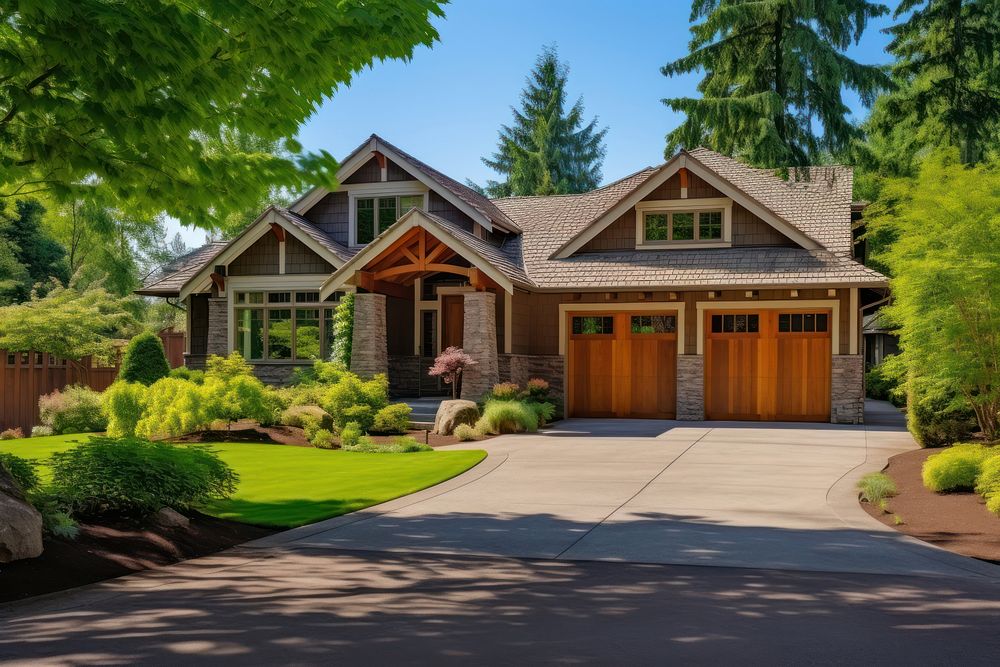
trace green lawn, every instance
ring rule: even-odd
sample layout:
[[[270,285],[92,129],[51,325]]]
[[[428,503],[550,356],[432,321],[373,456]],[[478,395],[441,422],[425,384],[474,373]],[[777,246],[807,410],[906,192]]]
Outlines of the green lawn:
[[[232,498],[202,508],[207,513],[218,517],[264,526],[293,527],[348,513],[429,487],[462,473],[483,459],[486,453],[478,450],[395,454],[367,454],[288,446],[222,443],[210,445],[241,476],[238,491]],[[7,441],[0,441],[0,451],[42,461],[40,472],[45,479],[44,461],[53,453],[71,448],[87,435],[66,435]]]

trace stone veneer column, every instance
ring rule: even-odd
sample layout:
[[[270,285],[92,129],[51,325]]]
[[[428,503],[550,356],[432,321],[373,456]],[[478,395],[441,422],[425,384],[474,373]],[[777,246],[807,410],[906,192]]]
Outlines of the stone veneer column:
[[[677,358],[677,396],[676,419],[681,420],[690,420],[699,421],[705,419],[704,402],[704,355],[680,354]]]
[[[371,377],[377,374],[388,374],[387,334],[386,323],[386,295],[367,293],[355,294],[351,361],[350,365],[352,371],[363,377]]]
[[[208,326],[206,352],[209,355],[227,356],[231,351],[230,347],[228,321],[228,299],[224,297],[209,297],[208,302]]]
[[[862,424],[864,420],[864,361],[862,355],[833,355],[832,360],[831,372],[832,376],[831,391],[831,422],[841,424]]]
[[[478,363],[465,371],[462,377],[461,398],[475,401],[499,382],[499,374],[496,327],[495,294],[488,292],[464,292],[464,312],[463,349]]]

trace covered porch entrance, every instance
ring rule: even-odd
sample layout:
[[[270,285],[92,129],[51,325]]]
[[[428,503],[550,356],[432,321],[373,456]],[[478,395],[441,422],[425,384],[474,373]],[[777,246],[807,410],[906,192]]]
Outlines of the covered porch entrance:
[[[450,229],[439,229],[433,220],[416,210],[401,219],[330,278],[323,291],[355,288],[355,317],[351,368],[362,375],[388,374],[391,391],[398,396],[431,396],[451,393],[451,389],[427,374],[436,356],[448,346],[461,347],[478,362],[466,372],[461,386],[463,398],[477,398],[499,381],[498,354],[508,344],[509,336],[505,336],[512,285]]]

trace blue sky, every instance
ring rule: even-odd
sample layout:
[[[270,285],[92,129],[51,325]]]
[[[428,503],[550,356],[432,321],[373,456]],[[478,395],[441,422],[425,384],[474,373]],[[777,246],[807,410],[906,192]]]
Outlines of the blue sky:
[[[587,117],[599,116],[601,125],[610,128],[606,138],[607,155],[603,168],[605,181],[611,181],[649,165],[663,162],[664,135],[681,121],[679,116],[660,103],[662,97],[693,95],[700,75],[667,78],[660,74],[660,66],[687,53],[690,3],[685,0],[626,0],[615,2],[587,0],[457,0],[445,8],[447,16],[435,22],[442,39],[431,49],[419,48],[410,62],[382,62],[358,75],[353,83],[326,102],[302,128],[299,138],[308,150],[326,149],[340,159],[374,132],[456,179],[482,181],[494,176],[479,158],[494,150],[500,124],[510,122],[511,109],[542,46],[555,43],[562,59],[570,65],[569,92],[571,101],[583,95]],[[884,49],[889,40],[880,29],[893,23],[890,15],[872,22],[859,43],[848,54],[862,63],[885,64],[890,60]],[[180,229],[189,246],[203,242],[204,231]],[[856,114],[866,114],[855,97],[845,97]]]

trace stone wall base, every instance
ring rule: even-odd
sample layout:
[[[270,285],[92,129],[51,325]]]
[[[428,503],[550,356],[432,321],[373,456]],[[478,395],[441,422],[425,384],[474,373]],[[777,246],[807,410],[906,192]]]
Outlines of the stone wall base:
[[[388,373],[388,362],[386,330],[386,295],[369,293],[360,293],[355,296],[354,315],[354,326],[352,338],[352,351],[350,365],[352,371],[365,378],[370,378],[377,374]]]
[[[207,355],[227,356],[230,352],[228,322],[228,299],[224,297],[210,297],[208,301],[208,316]]]
[[[697,421],[705,419],[704,402],[704,355],[677,355],[677,396],[676,419],[681,420],[688,420]]]
[[[290,383],[297,368],[302,367],[286,364],[262,364],[258,363],[253,365],[253,372],[256,377],[266,384],[274,386],[285,386]],[[310,366],[307,363],[305,367]]]
[[[564,416],[565,404],[565,358],[560,355],[538,355],[503,354],[498,355],[499,377],[501,382],[506,381],[515,382],[523,387],[531,378],[539,378],[547,381],[550,386],[550,396],[557,407],[557,416]]]
[[[864,360],[862,355],[833,355],[832,360],[831,373],[832,377],[831,396],[831,423],[842,424],[862,424],[864,420]]]

